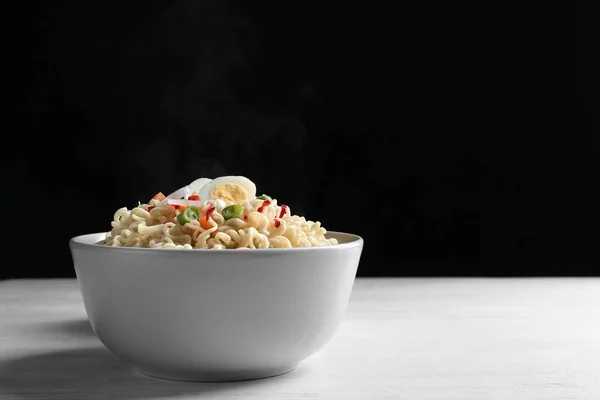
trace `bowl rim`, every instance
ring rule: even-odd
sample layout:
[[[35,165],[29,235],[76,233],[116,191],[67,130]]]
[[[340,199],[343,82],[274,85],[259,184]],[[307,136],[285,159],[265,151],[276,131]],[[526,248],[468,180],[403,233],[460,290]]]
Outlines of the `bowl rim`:
[[[327,251],[347,249],[358,247],[362,248],[364,243],[363,238],[358,235],[344,232],[334,231],[328,231],[326,235],[330,235],[340,237],[345,237],[347,241],[338,244],[323,246],[280,248],[274,248],[252,249],[248,248],[234,249],[186,249],[162,248],[128,247],[106,246],[97,243],[95,238],[102,237],[108,232],[99,232],[83,234],[69,238],[69,246],[72,251],[74,248],[105,251],[130,253],[166,252],[192,254],[196,253],[201,254],[207,252],[211,254],[236,254],[248,252],[257,253],[265,253],[272,254],[280,252],[298,252]]]

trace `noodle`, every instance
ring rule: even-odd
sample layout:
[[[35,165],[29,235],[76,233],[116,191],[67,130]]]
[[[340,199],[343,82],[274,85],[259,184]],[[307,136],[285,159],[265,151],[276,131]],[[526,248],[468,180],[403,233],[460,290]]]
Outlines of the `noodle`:
[[[204,217],[211,208],[213,212],[203,225],[197,220],[192,220],[182,225],[177,222],[177,218],[181,211],[177,207],[157,199],[153,199],[130,210],[125,207],[119,209],[113,214],[112,228],[100,244],[117,247],[137,247],[187,249],[235,249],[246,248],[255,249],[324,246],[337,244],[337,239],[326,239],[326,231],[319,222],[310,221],[303,217],[292,214],[289,207],[278,204],[276,199],[266,201],[257,198],[240,202],[244,217],[226,219],[223,214],[224,201],[212,199],[203,201],[198,208]]]

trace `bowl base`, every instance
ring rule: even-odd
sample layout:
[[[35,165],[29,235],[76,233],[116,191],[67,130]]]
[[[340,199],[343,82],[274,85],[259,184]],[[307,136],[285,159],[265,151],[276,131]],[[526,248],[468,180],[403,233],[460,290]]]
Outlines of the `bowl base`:
[[[175,381],[196,382],[201,382],[205,383],[214,382],[229,382],[244,381],[262,379],[278,376],[291,372],[297,368],[297,365],[284,367],[252,370],[215,372],[205,372],[207,371],[197,372],[191,371],[187,372],[175,373],[167,371],[142,369],[136,366],[132,366],[134,370],[148,377]]]

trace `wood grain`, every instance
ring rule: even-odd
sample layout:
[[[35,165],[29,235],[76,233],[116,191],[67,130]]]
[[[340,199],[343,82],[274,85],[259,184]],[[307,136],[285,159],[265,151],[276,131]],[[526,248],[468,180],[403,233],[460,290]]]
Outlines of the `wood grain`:
[[[323,350],[306,360],[293,372],[278,377],[246,382],[205,384],[173,382],[137,375],[102,346],[88,325],[76,280],[12,280],[0,282],[0,399],[80,400],[85,399],[262,399],[478,399],[510,400],[555,399],[600,400],[600,278],[531,278],[521,279],[489,278],[455,278],[443,279],[365,278],[357,280],[346,316],[335,337]]]

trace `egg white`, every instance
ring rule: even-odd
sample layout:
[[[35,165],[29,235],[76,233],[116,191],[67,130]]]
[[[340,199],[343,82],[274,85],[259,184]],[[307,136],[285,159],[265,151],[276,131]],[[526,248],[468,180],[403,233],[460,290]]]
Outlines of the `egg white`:
[[[213,179],[205,178],[201,178],[197,179],[188,185],[191,189],[191,191],[197,191],[199,192],[202,188],[204,186],[212,180]]]

